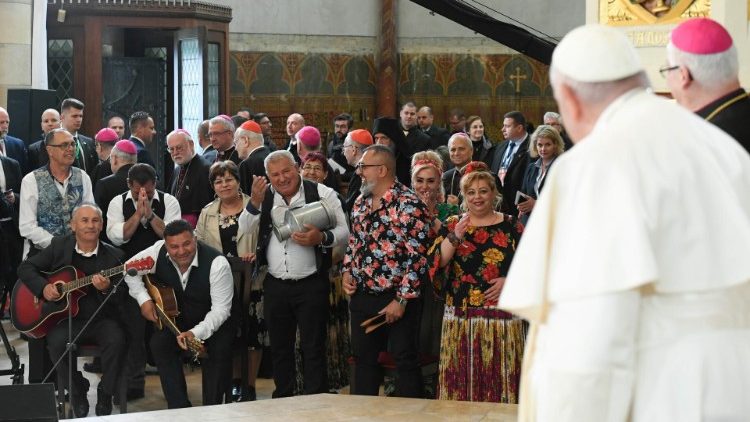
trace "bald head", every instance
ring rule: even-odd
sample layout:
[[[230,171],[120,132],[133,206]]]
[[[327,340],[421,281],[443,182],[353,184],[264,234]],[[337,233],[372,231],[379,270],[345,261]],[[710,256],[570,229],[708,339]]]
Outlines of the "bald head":
[[[305,126],[305,122],[304,117],[298,113],[294,113],[288,116],[286,128],[288,136],[293,137],[301,128]]]
[[[9,115],[5,109],[1,107],[0,108],[0,137],[4,137],[7,135],[9,127],[10,120]]]

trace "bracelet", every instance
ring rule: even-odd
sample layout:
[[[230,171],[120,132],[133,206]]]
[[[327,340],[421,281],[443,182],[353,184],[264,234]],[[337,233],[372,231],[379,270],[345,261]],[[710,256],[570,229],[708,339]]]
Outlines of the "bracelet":
[[[403,307],[406,307],[407,303],[408,305],[408,300],[402,297],[398,296],[395,299],[398,304]]]
[[[450,232],[449,234],[448,232],[447,238],[451,244],[455,247],[459,246],[463,241],[463,239],[456,236],[454,232]]]
[[[147,216],[146,221],[150,223],[155,217],[155,213],[153,211],[152,213],[148,218]]]

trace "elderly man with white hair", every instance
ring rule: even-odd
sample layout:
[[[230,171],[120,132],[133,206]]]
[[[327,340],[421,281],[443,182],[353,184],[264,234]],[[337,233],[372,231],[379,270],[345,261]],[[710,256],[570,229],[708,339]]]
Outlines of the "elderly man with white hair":
[[[182,213],[181,217],[195,227],[199,215],[203,207],[213,201],[214,191],[209,179],[209,173],[210,165],[207,160],[195,152],[194,142],[189,132],[183,129],[176,129],[168,134],[166,139],[167,147],[173,161],[176,166],[173,171],[169,183],[169,193],[177,199]]]
[[[551,126],[557,130],[563,140],[564,150],[567,151],[573,147],[573,144],[564,127],[562,123],[562,118],[558,112],[549,111],[544,113],[543,118],[543,124]]]
[[[687,20],[679,25],[671,32],[670,41],[667,46],[667,66],[660,69],[660,73],[666,80],[668,86],[677,102],[722,129],[739,142],[746,150],[750,151],[750,96],[740,85],[738,74],[739,70],[738,54],[731,37],[727,30],[717,22],[707,18],[697,18]]]
[[[269,154],[264,161],[268,182],[265,177],[253,176],[250,202],[239,218],[239,232],[258,233],[256,256],[258,263],[267,266],[268,272],[264,281],[264,315],[270,337],[275,389],[273,398],[293,396],[296,384],[295,341],[298,328],[303,360],[304,395],[328,392],[326,349],[326,336],[329,311],[329,284],[328,271],[331,267],[333,247],[345,244],[349,236],[347,221],[336,192],[326,186],[302,178],[290,150],[278,150]],[[293,233],[286,239],[272,233],[272,228],[283,224],[284,211],[299,208],[319,201],[326,205],[334,222],[333,227],[318,227],[305,223],[304,229]]]
[[[253,176],[266,177],[264,162],[265,157],[269,155],[271,151],[264,143],[264,139],[261,126],[252,119],[243,123],[235,132],[235,144],[240,157],[242,161],[239,166],[240,184],[241,191],[249,194],[252,186]]]
[[[520,421],[742,421],[750,415],[750,261],[745,257],[750,247],[750,157],[730,136],[681,107],[653,95],[635,49],[621,31],[610,27],[591,25],[578,28],[567,34],[554,51],[550,71],[551,87],[576,148],[561,156],[551,171],[522,238],[500,297],[500,307],[528,319],[531,323],[522,378]]]

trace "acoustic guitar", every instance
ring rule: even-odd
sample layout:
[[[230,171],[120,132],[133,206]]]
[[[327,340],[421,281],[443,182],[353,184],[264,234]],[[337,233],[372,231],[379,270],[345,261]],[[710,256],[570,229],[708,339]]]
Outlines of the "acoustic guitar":
[[[94,274],[86,276],[80,271],[72,266],[66,266],[50,273],[43,272],[48,284],[54,284],[61,297],[55,301],[48,301],[42,297],[38,297],[22,282],[16,283],[11,295],[11,322],[17,330],[33,338],[42,338],[46,336],[50,329],[63,320],[67,318],[69,306],[74,317],[79,313],[78,301],[87,294],[82,288],[92,283]],[[123,273],[133,276],[137,275],[139,271],[147,270],[153,267],[155,261],[150,257],[142,258],[98,273],[106,277],[110,277]]]
[[[177,327],[175,319],[179,314],[178,306],[174,290],[170,287],[160,282],[151,274],[147,274],[142,277],[147,290],[154,302],[158,319],[154,324],[157,329],[162,330],[166,327],[176,336],[181,333],[180,329]],[[206,349],[202,341],[193,337],[186,340],[186,344],[194,359],[207,357]]]

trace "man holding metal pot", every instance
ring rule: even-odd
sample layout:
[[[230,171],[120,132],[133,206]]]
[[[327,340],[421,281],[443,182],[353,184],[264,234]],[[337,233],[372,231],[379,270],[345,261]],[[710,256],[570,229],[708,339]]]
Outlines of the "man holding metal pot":
[[[329,289],[328,270],[331,265],[332,247],[347,243],[349,234],[346,219],[336,192],[321,184],[302,179],[293,156],[288,150],[271,152],[263,161],[270,185],[264,177],[253,176],[250,202],[239,218],[240,230],[257,231],[258,243],[256,254],[259,264],[268,266],[268,273],[264,282],[264,315],[269,331],[273,361],[273,375],[276,388],[273,394],[273,398],[293,396],[295,383],[295,359],[294,351],[296,331],[299,326],[304,371],[304,394],[327,393],[326,327],[329,309]],[[284,225],[284,211],[298,208],[319,201],[335,214],[335,224],[331,228],[304,224],[306,230],[294,232],[289,238],[282,240],[272,235],[274,226]]]

